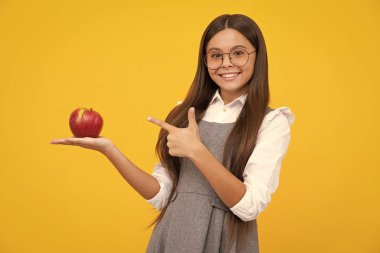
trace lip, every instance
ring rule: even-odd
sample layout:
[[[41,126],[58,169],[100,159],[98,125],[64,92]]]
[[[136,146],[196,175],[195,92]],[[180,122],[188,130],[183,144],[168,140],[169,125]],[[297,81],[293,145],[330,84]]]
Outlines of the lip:
[[[230,81],[234,80],[240,76],[241,72],[228,72],[224,73],[218,74],[222,80],[226,81]],[[232,77],[222,77],[224,76],[221,76],[225,74],[237,74],[236,76]]]
[[[217,75],[231,74],[236,74],[234,73],[239,74],[242,72],[223,72],[225,73],[220,73]]]

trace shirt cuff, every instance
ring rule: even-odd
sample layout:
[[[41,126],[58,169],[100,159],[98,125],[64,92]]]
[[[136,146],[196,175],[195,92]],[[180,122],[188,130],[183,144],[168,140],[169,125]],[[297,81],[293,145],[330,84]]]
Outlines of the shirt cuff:
[[[244,195],[240,201],[232,207],[230,209],[234,214],[244,221],[250,221],[256,219],[259,213],[259,209],[257,204],[254,200],[254,199],[251,187],[247,184],[245,183],[246,187],[246,191]]]
[[[159,163],[155,166],[152,176],[156,178],[159,184],[160,188],[158,193],[152,198],[147,200],[147,201],[157,209],[159,210],[163,209],[163,208],[168,200],[171,191],[172,185],[171,180],[166,170],[162,165],[163,164]]]
[[[164,203],[165,204],[163,200],[165,197],[164,186],[164,182],[163,182],[158,178],[156,177],[159,183],[160,187],[160,189],[159,191],[153,198],[146,200],[157,209],[160,210],[164,207]]]

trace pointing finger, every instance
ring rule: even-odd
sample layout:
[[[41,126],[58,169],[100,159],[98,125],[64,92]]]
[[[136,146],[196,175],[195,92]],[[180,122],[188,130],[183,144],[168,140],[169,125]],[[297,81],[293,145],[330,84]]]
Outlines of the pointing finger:
[[[176,127],[173,126],[163,121],[158,119],[154,119],[154,118],[149,116],[147,119],[149,121],[157,125],[170,132],[171,131],[175,129]]]

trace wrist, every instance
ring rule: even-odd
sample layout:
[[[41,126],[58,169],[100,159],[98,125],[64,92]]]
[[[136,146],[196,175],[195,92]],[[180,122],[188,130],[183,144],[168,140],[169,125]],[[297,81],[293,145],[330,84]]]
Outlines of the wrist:
[[[113,143],[112,143],[111,143],[105,147],[101,152],[101,153],[107,157],[109,157],[114,151],[115,153],[116,147]]]
[[[204,144],[200,142],[198,145],[196,145],[189,157],[189,159],[193,161],[196,160],[197,157],[200,157],[203,152],[207,150],[207,149],[204,145]]]

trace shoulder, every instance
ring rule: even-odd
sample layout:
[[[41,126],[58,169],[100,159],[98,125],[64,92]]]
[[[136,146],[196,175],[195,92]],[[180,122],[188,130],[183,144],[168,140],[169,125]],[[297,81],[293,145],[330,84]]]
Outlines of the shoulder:
[[[269,108],[269,109],[263,120],[261,129],[262,128],[264,128],[268,126],[273,124],[278,125],[276,124],[288,125],[289,127],[293,124],[295,120],[295,116],[289,107],[283,106],[281,107],[275,109],[271,108]]]

